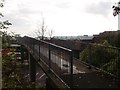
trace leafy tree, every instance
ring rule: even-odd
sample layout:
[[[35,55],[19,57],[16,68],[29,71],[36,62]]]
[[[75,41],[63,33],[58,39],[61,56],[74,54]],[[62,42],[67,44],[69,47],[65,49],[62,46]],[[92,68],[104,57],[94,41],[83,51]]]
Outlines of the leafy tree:
[[[2,43],[0,45],[2,45],[2,48],[6,48],[10,46],[10,44],[16,42],[16,38],[19,37],[21,37],[20,34],[16,34],[13,32],[8,33],[7,31],[0,31],[0,38],[2,38],[0,43]]]
[[[12,41],[12,37],[6,32],[8,31],[4,31],[2,32],[1,30],[2,42],[2,46],[3,48],[7,48],[9,46],[11,45],[9,44],[13,43],[10,41]]]
[[[120,11],[120,1],[116,4],[118,5],[113,5],[112,9],[113,7],[113,15],[115,16],[119,15]],[[117,47],[120,47],[120,33],[118,32],[117,38],[115,43]]]
[[[118,5],[113,5],[113,7],[112,7],[114,12],[113,13],[114,16],[117,16],[120,12],[120,1],[116,4]]]
[[[7,26],[13,25],[7,20],[4,21],[0,20],[0,29],[7,29],[9,27]],[[4,1],[6,0],[0,0],[0,8],[3,8],[4,6]],[[3,18],[4,16],[1,11],[0,13],[0,18]]]

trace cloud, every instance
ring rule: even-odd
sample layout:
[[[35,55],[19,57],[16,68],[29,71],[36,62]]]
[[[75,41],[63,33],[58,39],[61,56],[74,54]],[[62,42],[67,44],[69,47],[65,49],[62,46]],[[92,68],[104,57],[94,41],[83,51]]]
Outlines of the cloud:
[[[41,10],[33,10],[26,7],[22,7],[24,8],[20,8],[18,9],[19,13],[23,14],[25,16],[26,15],[27,16],[35,14],[41,14]]]
[[[56,4],[57,7],[62,8],[69,8],[70,7],[70,3],[68,2],[63,2]]]
[[[55,31],[55,35],[76,35],[81,34],[94,33],[94,29],[97,32],[101,30],[103,30],[111,26],[111,28],[115,27],[114,19],[110,19],[102,17],[96,16],[97,15],[101,15],[106,17],[109,13],[110,15],[110,9],[112,12],[112,8],[111,8],[113,4],[107,0],[91,0],[90,2],[85,0],[19,0],[19,3],[18,0],[6,0],[6,4],[4,8],[3,7],[5,14],[5,18],[9,20],[13,25],[8,28],[12,31],[15,31],[23,35],[27,34],[34,31],[36,29],[36,25],[39,25],[39,22],[41,22],[43,16],[45,19],[45,24],[49,27],[53,28]],[[111,22],[110,26],[109,23],[107,22]],[[95,22],[100,22],[98,23]],[[92,30],[90,31],[87,30]],[[112,17],[112,14],[111,15]],[[107,27],[104,27],[105,26]]]
[[[101,16],[107,17],[112,9],[112,7],[113,3],[108,1],[104,2],[106,1],[102,1],[98,3],[92,3],[86,6],[85,12],[94,14],[99,15],[103,15]]]

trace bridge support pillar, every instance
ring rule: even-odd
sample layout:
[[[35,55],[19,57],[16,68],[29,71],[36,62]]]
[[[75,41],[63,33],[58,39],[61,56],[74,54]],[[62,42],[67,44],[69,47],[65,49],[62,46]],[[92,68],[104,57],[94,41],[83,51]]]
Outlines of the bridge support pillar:
[[[31,54],[29,52],[29,61],[30,65],[29,63],[30,76],[30,80],[31,82],[35,82],[36,80],[36,64],[35,60]]]
[[[49,71],[50,73],[51,65],[51,48],[49,43]]]
[[[70,57],[71,55],[70,60],[70,67],[71,65],[70,70],[70,86],[71,90],[72,90],[73,86],[73,52],[70,52]]]
[[[23,47],[25,46],[21,45],[21,63],[25,62],[24,61],[24,48]]]

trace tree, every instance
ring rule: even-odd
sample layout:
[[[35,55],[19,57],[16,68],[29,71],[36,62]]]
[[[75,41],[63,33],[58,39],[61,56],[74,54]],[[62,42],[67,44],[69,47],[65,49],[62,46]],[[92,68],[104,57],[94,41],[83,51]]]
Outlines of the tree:
[[[50,39],[51,40],[53,34],[53,30],[52,29],[48,32]]]
[[[42,21],[42,22],[40,26],[38,27],[37,32],[35,32],[37,36],[37,37],[40,41],[41,39],[44,40],[46,31],[47,30],[47,26],[45,26],[45,22],[43,18]]]
[[[113,7],[113,15],[115,16],[119,15],[120,11],[120,1],[116,4],[118,5],[113,5],[112,9]]]
[[[0,37],[2,42],[1,41],[0,43],[3,43],[1,44],[2,46],[2,48],[6,48],[10,46],[10,44],[16,42],[16,37],[20,37],[20,35],[18,34],[16,34],[13,32],[8,33],[7,31],[0,31]]]
[[[116,4],[118,5],[113,5],[112,9],[113,7],[113,15],[115,16],[119,15],[120,11],[120,1]],[[119,40],[120,36],[120,33],[118,31],[118,34],[116,38],[117,38],[115,43],[117,47],[120,47],[120,38]],[[118,21],[118,23],[119,23],[119,22]],[[118,29],[119,29],[119,28],[118,27]]]
[[[0,21],[0,29],[7,29],[9,25],[13,25],[7,20],[3,21],[1,19]],[[4,0],[0,0],[0,8],[3,8],[4,6]],[[3,18],[4,16],[1,11],[0,13],[0,18]]]
[[[37,37],[39,40],[43,40],[48,36],[46,36],[47,34],[50,39],[51,39],[53,34],[53,30],[51,29],[52,30],[48,30],[48,28],[45,24],[45,20],[43,19],[42,18],[42,22],[38,27],[36,32],[35,32],[37,36]]]

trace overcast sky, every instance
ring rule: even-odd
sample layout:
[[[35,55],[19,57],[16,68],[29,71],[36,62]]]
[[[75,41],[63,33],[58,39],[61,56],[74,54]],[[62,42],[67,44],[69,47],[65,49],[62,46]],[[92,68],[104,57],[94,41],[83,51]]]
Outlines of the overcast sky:
[[[5,0],[5,6],[2,10],[2,11],[5,16],[4,18],[9,20],[13,25],[7,30],[9,31],[13,31],[22,35],[29,35],[33,36],[38,27],[41,23],[43,17],[45,20],[45,25],[46,25],[48,30],[53,30],[53,35],[60,36],[65,36],[86,35],[90,35],[97,34],[104,31],[109,31],[114,30],[114,31],[118,29],[118,17],[114,17],[112,13],[113,13],[112,6],[119,0]]]

